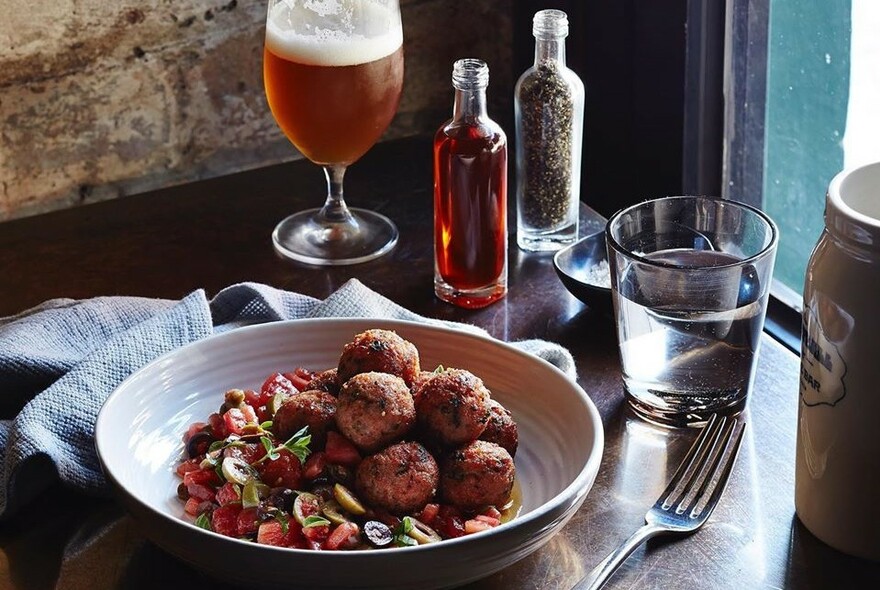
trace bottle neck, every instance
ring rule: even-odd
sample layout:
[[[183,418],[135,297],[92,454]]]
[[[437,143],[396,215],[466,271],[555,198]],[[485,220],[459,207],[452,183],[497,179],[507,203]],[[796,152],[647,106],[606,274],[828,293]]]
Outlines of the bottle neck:
[[[535,46],[535,64],[548,61],[555,62],[562,66],[566,66],[565,45],[565,38],[564,36],[549,38],[537,38]]]
[[[471,119],[482,119],[487,118],[486,92],[486,88],[476,88],[466,89],[456,88],[455,93],[453,119],[457,121]]]

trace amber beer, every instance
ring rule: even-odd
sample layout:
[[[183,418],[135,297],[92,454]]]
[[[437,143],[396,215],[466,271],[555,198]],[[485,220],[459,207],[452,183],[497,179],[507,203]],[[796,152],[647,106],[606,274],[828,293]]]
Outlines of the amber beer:
[[[391,121],[398,107],[403,79],[402,34],[398,18],[395,22],[381,7],[374,7],[377,22],[389,25],[381,35],[371,37],[355,34],[348,37],[331,36],[322,39],[310,34],[302,34],[282,24],[290,21],[290,8],[282,3],[275,6],[268,18],[264,54],[264,83],[269,106],[280,128],[299,150],[312,161],[319,164],[350,164],[358,159],[376,143]]]

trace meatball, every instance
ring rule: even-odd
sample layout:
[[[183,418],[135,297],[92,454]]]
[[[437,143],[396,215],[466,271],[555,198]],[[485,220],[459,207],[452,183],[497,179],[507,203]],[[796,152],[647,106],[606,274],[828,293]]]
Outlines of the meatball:
[[[326,438],[326,433],[328,429],[333,427],[337,406],[337,399],[325,391],[307,390],[290,396],[286,399],[274,415],[272,429],[275,435],[283,441],[288,439],[305,426],[308,426],[308,432],[312,437],[312,448],[323,446]]]
[[[429,452],[417,442],[402,442],[391,446],[376,454],[366,457],[357,467],[355,482],[355,488],[363,500],[372,505],[398,515],[417,512],[433,499],[437,489],[439,477],[439,470],[436,462]]]
[[[415,401],[418,397],[421,387],[426,383],[433,377],[435,373],[431,371],[426,371],[422,370],[416,377],[410,387],[410,390]]]
[[[510,412],[494,399],[490,399],[488,404],[490,414],[486,427],[479,439],[497,444],[506,450],[513,457],[515,455],[518,444],[518,428]]]
[[[416,417],[414,403],[409,388],[401,378],[387,373],[369,372],[355,375],[345,382],[340,390],[337,402],[336,423],[339,430],[360,449],[366,452],[374,452],[403,437],[415,425]]]
[[[338,365],[338,381],[343,384],[354,375],[372,371],[392,374],[402,378],[409,387],[420,373],[419,355],[416,347],[392,331],[373,329],[356,335],[352,341],[344,346]]]
[[[314,390],[324,391],[334,396],[337,396],[341,385],[338,378],[338,373],[336,368],[332,368],[315,374],[310,381],[307,389]]]
[[[494,443],[478,440],[453,452],[444,460],[441,471],[441,494],[444,501],[455,506],[466,510],[479,509],[490,505],[499,508],[503,506],[509,501],[515,477],[515,467],[513,459],[506,450]]]
[[[425,435],[448,447],[459,446],[477,439],[482,433],[489,419],[489,410],[488,403],[490,395],[482,380],[466,370],[448,369],[434,375],[420,387],[416,400],[416,409],[419,423]]]

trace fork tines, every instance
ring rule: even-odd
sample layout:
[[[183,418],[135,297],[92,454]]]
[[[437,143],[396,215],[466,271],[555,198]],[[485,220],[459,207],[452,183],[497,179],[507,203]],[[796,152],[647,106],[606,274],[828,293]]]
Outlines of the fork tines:
[[[674,512],[680,515],[689,510],[689,518],[700,519],[707,518],[716,504],[731,471],[744,433],[745,422],[739,417],[720,416],[713,413],[655,506],[665,511],[674,508]]]

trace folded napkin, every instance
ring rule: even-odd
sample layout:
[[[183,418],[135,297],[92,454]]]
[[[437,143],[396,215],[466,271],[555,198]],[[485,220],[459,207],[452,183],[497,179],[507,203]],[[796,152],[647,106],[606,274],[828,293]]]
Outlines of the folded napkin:
[[[15,316],[0,319],[0,417],[12,419],[0,420],[0,519],[7,518],[58,479],[71,488],[93,494],[106,494],[107,488],[94,448],[94,424],[104,400],[123,379],[153,359],[185,344],[244,325],[288,319],[327,317],[356,317],[409,320],[486,333],[474,326],[424,318],[403,308],[352,279],[323,301],[251,282],[228,287],[209,300],[201,289],[178,301],[128,297],[101,297],[85,300],[55,299]],[[549,361],[573,377],[575,365],[568,351],[556,344],[536,339],[513,343],[518,347]]]

